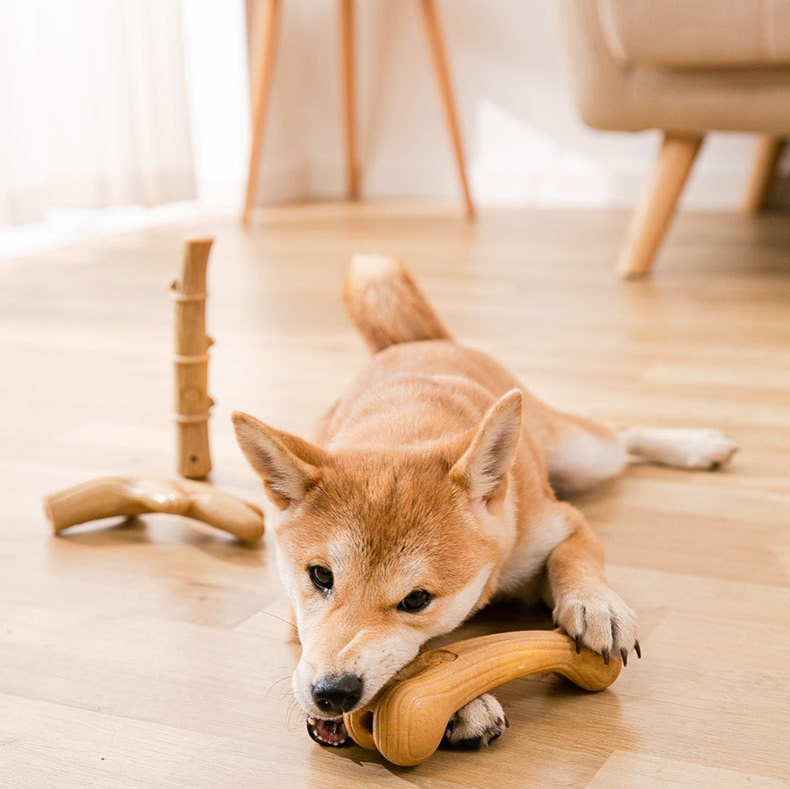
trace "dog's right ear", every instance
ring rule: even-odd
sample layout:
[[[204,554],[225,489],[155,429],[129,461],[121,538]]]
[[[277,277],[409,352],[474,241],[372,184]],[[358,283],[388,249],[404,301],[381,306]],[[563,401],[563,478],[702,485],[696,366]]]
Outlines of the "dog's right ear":
[[[252,467],[263,481],[265,489],[271,500],[279,509],[284,510],[301,502],[306,494],[320,479],[322,474],[321,467],[326,461],[327,455],[321,448],[293,435],[271,428],[248,414],[234,411],[232,418],[238,444]]]
[[[450,476],[458,484],[467,489],[471,497],[488,505],[501,499],[507,489],[507,477],[514,461],[521,431],[523,396],[519,389],[513,389],[504,395],[490,407],[467,450],[451,469]]]

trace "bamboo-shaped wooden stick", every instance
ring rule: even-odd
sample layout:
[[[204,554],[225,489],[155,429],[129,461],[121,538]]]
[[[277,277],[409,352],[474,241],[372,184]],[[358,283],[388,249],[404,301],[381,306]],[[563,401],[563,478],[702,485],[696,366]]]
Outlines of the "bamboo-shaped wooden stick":
[[[395,681],[384,689],[367,707],[343,716],[350,735],[357,744],[365,748],[378,751],[388,760],[400,766],[413,766],[429,758],[440,745],[448,722],[455,712],[481,694],[516,678],[537,673],[559,673],[587,691],[600,691],[611,685],[620,673],[622,662],[613,657],[607,667],[600,656],[585,648],[577,655],[575,642],[566,635],[556,631],[522,631],[473,638],[423,653],[403,670]]]
[[[214,342],[205,332],[206,270],[213,239],[209,238],[186,239],[184,244],[181,278],[171,283],[175,305],[175,418],[177,429],[178,474],[191,479],[201,479],[208,475],[212,468],[209,443],[208,422],[213,401],[207,393],[209,348]]]
[[[205,483],[186,480],[157,480],[133,477],[112,476],[94,479],[49,495],[44,500],[45,511],[55,534],[75,525],[98,519],[120,516],[130,517],[146,513],[166,513],[196,519],[234,535],[246,542],[253,542],[260,539],[264,531],[263,514],[257,506],[226,492],[220,491]]]

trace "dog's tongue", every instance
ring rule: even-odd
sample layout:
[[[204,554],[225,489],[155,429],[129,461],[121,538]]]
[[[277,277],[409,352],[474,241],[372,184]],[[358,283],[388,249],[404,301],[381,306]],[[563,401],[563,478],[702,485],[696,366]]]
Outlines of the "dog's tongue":
[[[313,740],[322,745],[337,747],[351,743],[351,740],[346,729],[342,716],[336,718],[327,720],[308,717],[307,722],[307,727],[308,733]]]

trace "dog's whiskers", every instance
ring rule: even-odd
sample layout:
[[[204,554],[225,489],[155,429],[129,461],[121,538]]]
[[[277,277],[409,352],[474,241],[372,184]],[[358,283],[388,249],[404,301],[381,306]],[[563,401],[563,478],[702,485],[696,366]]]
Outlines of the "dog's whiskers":
[[[286,712],[286,723],[289,728],[293,728],[304,725],[305,712],[298,703],[293,693],[287,693],[288,705]]]
[[[295,632],[297,631],[295,624],[291,621],[264,609],[254,608],[255,612],[263,614],[283,623],[287,625]]]
[[[276,680],[270,684],[264,695],[264,699],[268,699],[270,694],[279,685],[286,682],[290,682],[292,669],[289,669],[288,675]],[[284,698],[290,691],[290,684],[287,689],[282,693]]]

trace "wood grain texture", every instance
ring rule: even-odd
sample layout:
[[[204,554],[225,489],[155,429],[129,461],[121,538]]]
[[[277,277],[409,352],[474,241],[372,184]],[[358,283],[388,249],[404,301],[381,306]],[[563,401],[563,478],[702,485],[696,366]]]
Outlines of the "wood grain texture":
[[[453,207],[367,204],[272,209],[262,212],[260,227],[243,232],[232,218],[156,228],[43,254],[0,267],[0,493],[0,785],[15,789],[119,787],[439,787],[535,787],[782,786],[787,780],[790,533],[790,400],[786,370],[790,369],[790,225],[786,216],[680,215],[653,281],[620,283],[610,269],[628,217],[622,212],[494,211],[470,226]],[[185,235],[214,235],[217,265],[210,268],[212,363],[214,484],[261,504],[264,496],[233,440],[229,412],[244,409],[281,428],[304,433],[360,369],[367,352],[342,311],[342,274],[353,251],[376,251],[406,260],[454,335],[499,357],[539,395],[558,407],[619,423],[719,427],[743,447],[727,472],[709,474],[635,465],[622,479],[577,500],[606,547],[609,579],[639,616],[644,659],[630,664],[611,688],[593,696],[551,677],[519,678],[496,691],[511,723],[510,730],[484,753],[438,752],[423,765],[404,771],[363,750],[327,751],[310,742],[289,689],[296,653],[269,532],[258,546],[242,547],[231,536],[164,514],[76,527],[54,539],[40,506],[41,495],[93,477],[118,473],[167,478],[172,472],[172,306],[164,292]],[[479,616],[447,641],[498,631],[552,626],[546,613],[499,606]]]

